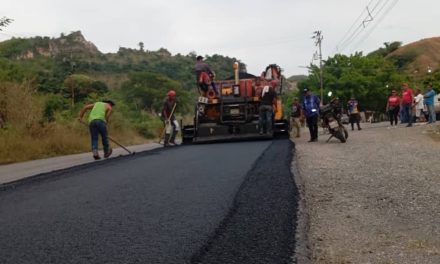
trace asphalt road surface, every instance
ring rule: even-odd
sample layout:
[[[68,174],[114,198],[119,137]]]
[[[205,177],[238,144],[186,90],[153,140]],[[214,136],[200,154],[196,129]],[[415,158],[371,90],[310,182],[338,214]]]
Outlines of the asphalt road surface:
[[[0,263],[180,263],[291,263],[295,243],[294,238],[296,218],[297,191],[290,173],[291,143],[286,140],[185,146],[151,151],[131,157],[125,157],[73,168],[49,175],[0,191]]]

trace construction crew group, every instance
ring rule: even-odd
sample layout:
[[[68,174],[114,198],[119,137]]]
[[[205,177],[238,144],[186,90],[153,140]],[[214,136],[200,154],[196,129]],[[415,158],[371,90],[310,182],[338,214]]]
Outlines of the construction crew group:
[[[434,106],[434,99],[436,95],[431,82],[427,85],[425,93],[422,93],[421,89],[417,88],[414,93],[407,83],[402,83],[401,92],[399,96],[397,89],[392,89],[390,94],[386,100],[386,109],[387,117],[390,123],[389,129],[397,127],[398,121],[402,124],[406,124],[406,127],[412,127],[413,121],[426,122],[426,124],[432,124],[436,122],[436,114]],[[302,105],[296,97],[291,108],[291,123],[294,130],[293,132],[295,137],[300,137],[300,128],[305,118],[310,134],[310,138],[309,142],[316,142],[318,138],[318,126],[320,99],[308,89],[303,89],[304,95]],[[354,130],[354,124],[356,124],[358,130],[361,130],[360,123],[360,113],[359,104],[355,97],[352,95],[347,104],[347,111],[352,130]],[[335,97],[332,101],[339,105],[339,99]],[[342,115],[342,107],[339,108]]]
[[[115,104],[112,100],[105,100],[105,101],[88,104],[82,108],[79,114],[78,120],[82,122],[86,112],[90,111],[88,118],[88,124],[91,137],[91,147],[94,160],[101,159],[98,149],[98,145],[99,135],[101,135],[104,153],[104,158],[108,158],[112,153],[109,143],[109,139],[107,129],[107,125],[112,114],[112,110]],[[276,95],[275,88],[278,84],[277,80],[272,80],[269,85],[262,87],[260,95],[259,120],[259,134],[273,134],[273,115],[276,110]],[[176,103],[176,91],[172,89],[168,91],[162,107],[161,116],[165,126],[161,138],[164,136],[164,147],[177,145],[175,139],[179,129],[179,125],[175,117]],[[204,62],[202,56],[197,56],[195,65],[196,79],[200,93],[206,97],[212,91],[216,96],[220,95],[213,81],[215,75],[206,62]]]

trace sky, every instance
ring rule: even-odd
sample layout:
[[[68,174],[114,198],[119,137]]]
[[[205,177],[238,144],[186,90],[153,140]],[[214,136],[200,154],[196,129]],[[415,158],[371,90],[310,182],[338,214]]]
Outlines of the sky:
[[[54,37],[80,30],[86,39],[94,43],[102,53],[116,53],[120,47],[131,48],[139,48],[139,43],[143,41],[145,49],[154,51],[164,47],[174,55],[178,53],[186,55],[192,52],[203,56],[216,54],[236,58],[246,64],[248,72],[258,75],[270,64],[275,63],[282,67],[285,76],[307,74],[310,63],[319,64],[318,57],[314,55],[317,50],[316,39],[311,39],[315,31],[321,31],[322,59],[340,53],[348,55],[360,50],[366,54],[382,46],[384,42],[400,41],[406,44],[422,39],[440,36],[440,0],[272,0],[268,1],[256,0],[112,0],[1,0],[0,18],[7,17],[15,20],[0,32],[0,41],[16,37],[50,36]]]

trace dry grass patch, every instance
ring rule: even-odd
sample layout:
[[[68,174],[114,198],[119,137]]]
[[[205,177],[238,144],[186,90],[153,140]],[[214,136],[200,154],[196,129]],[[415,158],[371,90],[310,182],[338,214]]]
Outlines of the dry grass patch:
[[[86,152],[90,151],[90,139],[88,127],[78,122],[70,117],[59,118],[62,122],[45,122],[43,117],[44,101],[39,99],[36,95],[30,83],[25,83],[21,85],[9,83],[0,83],[0,111],[3,123],[0,129],[0,164],[5,164],[70,154]],[[109,126],[109,134],[120,143],[126,145],[146,143],[147,141],[137,133],[131,124],[127,121],[118,113],[115,113],[115,118]],[[73,112],[73,116],[77,115]]]
[[[407,246],[407,249],[411,251],[418,251],[431,255],[440,255],[440,249],[439,245],[435,245],[435,244],[427,240],[412,240],[411,242],[410,240]]]

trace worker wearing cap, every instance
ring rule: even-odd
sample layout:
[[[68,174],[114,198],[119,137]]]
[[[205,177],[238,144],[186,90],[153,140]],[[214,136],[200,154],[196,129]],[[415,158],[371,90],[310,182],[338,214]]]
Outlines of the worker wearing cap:
[[[85,105],[81,110],[78,119],[82,124],[84,115],[88,110],[92,110],[91,111],[88,117],[89,129],[91,137],[91,144],[93,156],[95,160],[99,160],[100,158],[98,150],[98,143],[99,135],[101,135],[104,152],[104,158],[108,158],[112,154],[112,150],[109,146],[108,136],[107,131],[107,124],[112,114],[112,108],[116,105],[110,100],[105,100],[103,101]]]
[[[167,92],[167,96],[164,101],[162,111],[162,117],[165,123],[165,130],[166,128],[164,146],[170,146],[176,145],[175,140],[177,133],[177,123],[175,118],[176,104],[177,106],[176,97],[176,93],[174,90],[170,90]]]
[[[306,88],[302,91],[304,92],[303,105],[303,111],[310,134],[310,138],[309,142],[314,142],[318,141],[318,124],[320,104],[320,100],[317,96],[313,95],[309,89],[307,88]]]
[[[206,94],[211,86],[215,93],[218,95],[218,92],[213,81],[215,74],[211,69],[209,65],[204,61],[202,56],[197,56],[196,61],[196,63],[194,69],[196,73],[197,83],[200,89]]]

